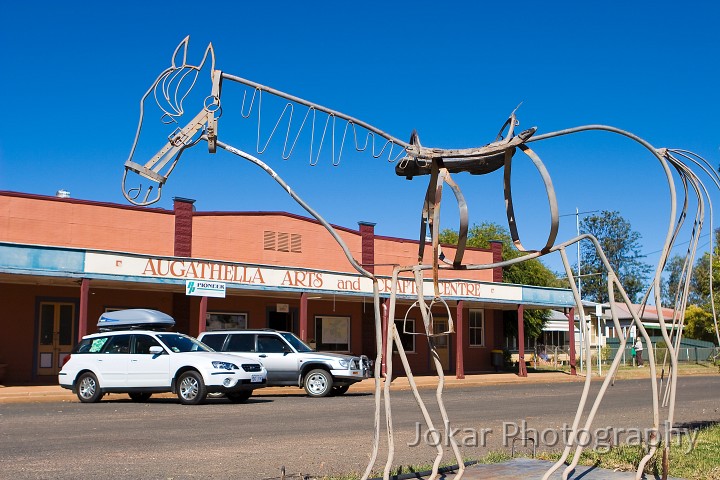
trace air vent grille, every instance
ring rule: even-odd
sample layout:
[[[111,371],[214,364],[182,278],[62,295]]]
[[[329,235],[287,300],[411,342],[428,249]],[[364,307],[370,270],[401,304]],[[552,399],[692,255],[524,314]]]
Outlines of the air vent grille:
[[[277,237],[277,250],[280,251],[285,252],[289,252],[289,235],[288,233],[278,232]]]
[[[275,232],[269,231],[265,231],[264,234],[264,249],[267,250],[275,250],[276,246],[276,236]]]
[[[264,231],[264,250],[269,250],[294,253],[302,253],[302,235],[298,234],[293,234],[282,232]]]

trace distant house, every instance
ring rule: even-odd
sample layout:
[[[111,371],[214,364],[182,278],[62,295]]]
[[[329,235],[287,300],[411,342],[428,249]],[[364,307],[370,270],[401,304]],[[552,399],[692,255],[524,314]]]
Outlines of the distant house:
[[[630,308],[636,313],[651,337],[662,337],[658,311],[655,306],[649,305],[644,308],[638,304],[632,304],[629,309],[624,303],[616,303],[616,312],[621,331],[617,331],[613,321],[609,303],[601,304],[589,301],[583,301],[586,321],[590,344],[593,347],[606,345],[606,338],[621,338],[621,333],[635,339],[638,333]],[[568,323],[567,314],[557,310],[552,310],[550,317],[544,328],[542,342],[546,345],[565,347],[569,346]],[[662,311],[665,324],[668,331],[672,328],[675,311],[669,308],[663,308]],[[580,351],[580,344],[581,340],[579,315],[575,314],[575,337],[576,351]]]

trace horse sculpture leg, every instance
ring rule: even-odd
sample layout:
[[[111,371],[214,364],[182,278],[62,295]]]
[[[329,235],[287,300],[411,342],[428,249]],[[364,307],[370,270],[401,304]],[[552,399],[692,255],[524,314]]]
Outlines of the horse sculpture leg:
[[[569,455],[571,447],[577,440],[577,431],[585,406],[590,387],[591,379],[591,375],[586,375],[580,401],[578,405],[571,429],[571,433],[569,438],[569,442],[566,446],[560,459],[549,469],[545,473],[542,480],[547,480],[565,461]],[[569,266],[565,252],[563,247],[560,251],[568,278],[568,282],[571,285],[580,317],[581,325],[581,331],[585,333],[585,317],[579,293],[572,278],[572,271]],[[590,364],[590,349],[586,347],[587,363]],[[574,332],[570,332],[570,341],[574,342]],[[587,341],[587,335],[580,336]],[[566,479],[565,474],[562,479]]]
[[[376,461],[379,449],[380,433],[381,392],[381,364],[383,355],[382,348],[382,327],[380,303],[379,288],[377,279],[373,279],[373,300],[375,320],[376,357],[374,367],[374,397],[375,401],[374,414],[374,431],[372,452],[370,460],[362,477],[363,480],[369,478],[373,467]]]
[[[416,286],[418,294],[418,303],[421,310],[432,357],[439,377],[438,386],[436,390],[436,398],[443,420],[444,430],[458,462],[458,472],[455,477],[458,480],[462,477],[465,467],[457,443],[452,436],[449,419],[442,398],[444,383],[444,376],[437,352],[429,328],[429,315],[423,294],[423,280],[421,267],[405,267],[395,266],[393,270],[391,288],[390,302],[386,334],[387,341],[385,351],[386,374],[383,391],[387,429],[388,453],[383,474],[383,479],[389,479],[394,460],[395,452],[390,386],[392,381],[393,359],[393,349],[396,345],[398,355],[401,361],[414,397],[424,419],[437,451],[432,470],[429,480],[435,479],[438,474],[439,466],[443,456],[442,435],[435,427],[431,417],[420,395],[398,331],[394,322],[396,306],[398,277],[401,271],[413,271],[415,275]],[[368,479],[378,453],[374,451],[371,460],[362,479]],[[376,411],[376,425],[379,425],[379,412]],[[376,397],[376,406],[379,406],[379,393]],[[377,440],[380,435],[376,436],[375,448],[377,448]]]
[[[438,384],[436,390],[436,401],[443,419],[444,431],[458,463],[458,472],[455,479],[458,480],[463,476],[465,467],[459,448],[452,434],[449,419],[442,396],[444,387],[444,374],[442,365],[433,339],[434,329],[433,324],[429,318],[432,314],[427,307],[424,300],[424,294],[422,270],[418,268],[413,268],[414,273],[418,300],[423,319],[426,334],[432,358],[438,378]],[[433,474],[430,479],[435,478],[442,456],[442,449],[439,447],[439,453],[433,465]],[[422,411],[424,407],[418,394],[416,398]],[[451,322],[451,314],[448,308],[448,314],[449,322]],[[454,328],[451,327],[447,330],[454,331]]]
[[[587,434],[608,387],[619,364],[626,341],[624,336],[621,345],[613,360],[610,370],[606,376],[587,417],[584,427],[581,431]],[[571,464],[563,471],[563,479],[567,478],[577,465],[581,454],[587,443],[577,437],[576,431],[573,427],[573,443],[578,441]],[[617,280],[612,268],[606,263],[608,270],[608,295],[612,302],[613,296],[612,286],[617,286],[628,307],[630,303],[622,287]],[[657,402],[657,388],[654,378],[654,366],[651,366],[652,391],[653,397],[654,431],[657,431],[659,420],[659,412]],[[565,250],[563,247],[560,251],[566,271],[571,276],[571,271]],[[636,478],[641,476],[644,464],[655,452],[652,448],[650,453],[641,461]],[[596,248],[597,254],[606,262],[605,256],[596,240],[591,238]],[[561,465],[557,463],[546,474],[545,478]],[[571,282],[574,295],[580,298],[573,281]],[[563,463],[571,446],[567,446],[563,455]],[[620,328],[614,311],[613,318],[616,324],[616,328]],[[584,407],[584,399],[588,392],[583,391],[583,409]],[[581,414],[582,410],[579,406],[576,418]],[[644,329],[638,319],[639,328]],[[591,377],[589,373],[585,381]]]

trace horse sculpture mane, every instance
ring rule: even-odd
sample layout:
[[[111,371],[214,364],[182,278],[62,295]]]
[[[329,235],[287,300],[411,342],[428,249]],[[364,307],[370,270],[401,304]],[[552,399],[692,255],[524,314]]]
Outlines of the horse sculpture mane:
[[[568,247],[579,241],[590,241],[607,268],[611,312],[616,329],[620,332],[615,294],[619,295],[632,313],[634,323],[647,343],[650,338],[596,239],[590,235],[582,235],[561,243],[556,242],[558,229],[558,207],[552,180],[540,157],[529,147],[532,143],[560,136],[595,130],[621,135],[644,146],[658,161],[666,176],[671,196],[671,209],[665,245],[656,269],[653,283],[643,298],[642,309],[653,294],[663,335],[669,348],[670,375],[663,403],[667,408],[667,422],[673,423],[677,373],[677,350],[681,336],[690,277],[688,261],[683,272],[671,330],[668,335],[660,297],[660,283],[662,272],[687,214],[687,202],[679,213],[673,172],[681,178],[685,197],[694,193],[698,204],[689,254],[693,258],[702,226],[707,190],[691,166],[699,166],[720,188],[720,177],[702,157],[684,150],[658,149],[631,133],[605,125],[590,125],[537,135],[535,127],[516,133],[517,119],[514,111],[504,123],[494,141],[479,147],[456,149],[423,147],[415,131],[406,142],[356,118],[249,80],[216,70],[214,50],[210,44],[198,65],[187,64],[188,36],[174,50],[170,66],[162,72],[141,99],[138,129],[125,168],[122,186],[125,197],[136,205],[149,205],[160,199],[162,188],[185,150],[205,140],[211,153],[220,147],[260,167],[281,185],[291,197],[322,224],[334,238],[355,270],[373,282],[376,341],[378,356],[375,363],[375,433],[371,458],[363,478],[368,478],[376,461],[379,447],[381,398],[385,399],[385,413],[387,420],[388,456],[383,476],[388,479],[394,458],[393,433],[390,396],[390,373],[382,382],[380,368],[382,356],[386,359],[388,373],[392,371],[392,347],[396,347],[429,431],[437,432],[413,381],[413,377],[394,322],[387,322],[387,344],[383,353],[380,298],[377,277],[357,261],[335,229],[290,188],[271,166],[246,151],[221,142],[218,135],[218,120],[222,114],[221,86],[224,80],[243,85],[253,93],[243,96],[242,117],[249,118],[253,109],[257,109],[258,127],[257,153],[262,153],[280,128],[281,122],[287,122],[282,158],[290,158],[303,131],[320,142],[316,158],[311,150],[310,165],[316,164],[324,142],[331,143],[333,164],[338,166],[347,142],[360,152],[370,150],[374,157],[387,156],[389,161],[396,162],[395,174],[411,179],[424,176],[430,177],[422,205],[420,245],[416,264],[394,266],[388,318],[394,318],[399,274],[411,273],[416,281],[417,299],[411,307],[420,310],[439,381],[437,399],[445,431],[450,431],[450,422],[442,400],[444,375],[434,345],[435,330],[431,310],[435,304],[447,308],[449,327],[445,334],[454,332],[451,312],[438,289],[438,271],[442,269],[480,270],[506,266],[554,252],[560,252],[580,316],[581,328],[585,327],[586,320],[566,252]],[[467,204],[453,176],[462,172],[481,175],[503,168],[508,223],[515,247],[528,255],[492,264],[467,264],[462,260],[468,231]],[[510,185],[512,159],[518,151],[530,158],[543,180],[551,213],[551,222],[547,242],[538,249],[525,249],[518,235]],[[586,377],[580,402],[574,418],[570,440],[560,460],[545,473],[544,480],[562,466],[574,446],[574,459],[562,474],[565,479],[577,463],[584,446],[581,432],[588,431],[608,385],[618,367],[628,337],[622,337],[620,348],[581,428],[581,419],[589,396],[590,376]],[[134,159],[144,119],[144,105],[151,93],[161,111],[163,122],[180,125],[151,159],[142,165]],[[444,185],[448,185],[457,199],[460,216],[458,248],[453,259],[446,260],[439,246],[440,205]],[[203,69],[209,61],[211,89],[198,113],[183,125],[184,104]],[[260,126],[263,95],[275,97],[287,103],[268,138],[261,141]],[[648,349],[653,406],[653,433],[657,436],[660,426],[660,409],[653,351]],[[143,186],[126,188],[127,173],[135,173],[154,184],[143,191]],[[451,434],[449,439],[459,467],[456,479],[461,478],[464,470],[462,455]],[[422,288],[425,271],[432,273],[434,291],[426,295]],[[430,264],[423,261],[427,233],[432,244],[433,254]],[[636,478],[640,478],[645,464],[656,451],[656,442],[638,466]],[[432,477],[436,478],[443,451],[438,442]],[[663,454],[669,455],[669,447],[666,441]],[[295,113],[305,108],[305,115]]]

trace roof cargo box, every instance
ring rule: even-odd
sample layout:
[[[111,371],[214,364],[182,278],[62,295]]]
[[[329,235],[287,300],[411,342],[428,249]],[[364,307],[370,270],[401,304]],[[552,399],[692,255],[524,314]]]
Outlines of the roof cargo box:
[[[123,330],[130,329],[164,330],[173,327],[175,323],[174,319],[170,316],[162,312],[148,309],[128,309],[103,313],[100,317],[97,324],[99,331]]]

